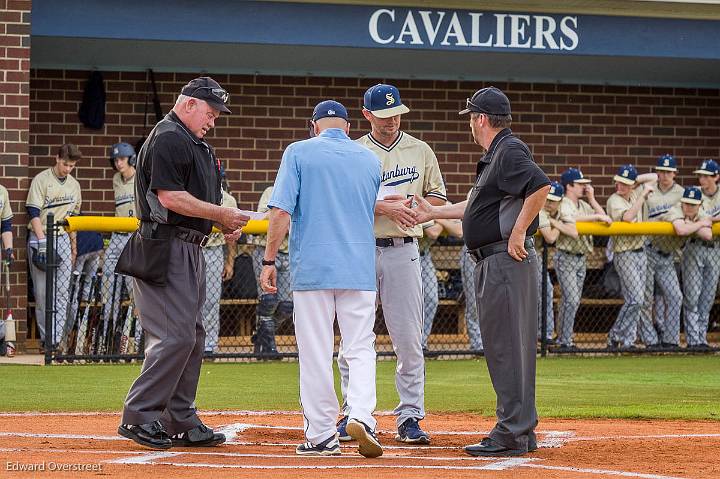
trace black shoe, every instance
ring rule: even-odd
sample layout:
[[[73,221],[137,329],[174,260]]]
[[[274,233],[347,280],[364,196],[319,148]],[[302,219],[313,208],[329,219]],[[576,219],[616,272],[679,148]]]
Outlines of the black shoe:
[[[646,351],[660,351],[664,348],[663,347],[661,343],[655,343],[657,344],[652,344],[646,345]]]
[[[220,433],[216,433],[204,424],[200,424],[200,425],[183,433],[174,435],[171,438],[172,445],[176,447],[209,447],[218,445],[224,443],[226,439],[225,435]]]
[[[661,342],[661,347],[665,349],[674,349],[679,347],[679,345],[674,343]]]
[[[564,353],[568,353],[577,352],[578,350],[576,346],[572,345],[560,344],[556,349],[555,347],[555,352]]]
[[[119,426],[118,431],[119,434],[143,446],[155,449],[167,449],[171,448],[173,444],[163,427],[158,420],[154,422],[138,425],[123,424]]]
[[[705,343],[701,343],[703,344],[692,345],[688,345],[687,348],[688,351],[702,352],[706,352],[711,350],[710,346]]]
[[[514,449],[508,448],[499,444],[489,437],[485,437],[480,443],[469,445],[464,447],[464,451],[471,456],[488,456],[492,457],[501,456],[505,457],[508,456],[519,456],[528,452],[522,449]]]
[[[618,351],[620,348],[620,344],[619,342],[614,340],[610,340],[607,345],[608,352],[609,351]]]

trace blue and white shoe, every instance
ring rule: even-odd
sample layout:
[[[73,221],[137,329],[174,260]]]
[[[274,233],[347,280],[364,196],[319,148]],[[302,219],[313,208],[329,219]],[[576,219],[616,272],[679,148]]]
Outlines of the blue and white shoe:
[[[337,429],[338,437],[339,441],[344,442],[352,441],[354,439],[347,433],[346,429],[349,417],[343,416],[337,423]]]
[[[358,441],[358,452],[363,456],[367,458],[375,458],[381,456],[383,452],[382,447],[374,432],[370,427],[355,419],[349,419],[346,426],[346,430],[353,440]]]
[[[296,447],[296,454],[310,456],[324,456],[339,455],[341,454],[340,445],[336,434],[326,440],[318,444],[313,444],[309,441]]]
[[[414,444],[430,444],[430,436],[420,428],[418,420],[414,418],[409,418],[398,427],[398,433],[395,437],[396,441]]]

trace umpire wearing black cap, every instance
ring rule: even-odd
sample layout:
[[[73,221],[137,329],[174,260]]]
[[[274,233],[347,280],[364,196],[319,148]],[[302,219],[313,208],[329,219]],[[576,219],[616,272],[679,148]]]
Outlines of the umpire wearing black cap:
[[[498,88],[490,87],[477,91],[460,114],[470,114],[470,126],[474,141],[487,151],[478,166],[478,176],[471,195],[467,202],[435,208],[421,198],[415,198],[420,205],[416,221],[423,222],[433,218],[463,218],[464,240],[470,253],[476,260],[475,281],[480,327],[488,369],[497,397],[497,422],[490,434],[479,443],[464,447],[467,453],[474,456],[518,456],[538,448],[534,431],[537,424],[535,401],[536,341],[538,295],[536,286],[537,262],[532,238],[537,230],[539,213],[550,189],[550,181],[534,161],[528,146],[514,135],[509,128],[511,121],[510,101]]]
[[[141,224],[121,254],[116,271],[134,276],[134,295],[145,334],[145,358],[140,376],[131,387],[126,399],[119,434],[147,447],[165,449],[175,446],[211,446],[225,442],[225,437],[206,427],[197,416],[194,405],[204,347],[205,332],[201,312],[205,297],[205,264],[201,249],[214,223],[221,228],[229,241],[236,241],[249,218],[236,209],[221,207],[220,163],[204,138],[222,112],[231,113],[227,107],[228,93],[216,82],[207,76],[192,80],[184,86],[171,112],[155,126],[140,151],[138,159],[135,190],[136,208]]]

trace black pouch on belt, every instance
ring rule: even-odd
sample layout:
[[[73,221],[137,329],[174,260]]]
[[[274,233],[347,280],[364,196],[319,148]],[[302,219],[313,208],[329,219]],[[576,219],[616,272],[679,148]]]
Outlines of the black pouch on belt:
[[[148,238],[141,236],[140,232],[136,231],[130,237],[118,259],[115,269],[115,273],[131,276],[157,286],[165,286],[167,280],[168,268],[170,257],[171,241],[166,238],[162,239]]]

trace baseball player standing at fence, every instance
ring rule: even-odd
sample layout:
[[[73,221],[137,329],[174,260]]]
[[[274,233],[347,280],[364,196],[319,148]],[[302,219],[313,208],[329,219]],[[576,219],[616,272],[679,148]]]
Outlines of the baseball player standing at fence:
[[[495,86],[479,90],[467,100],[466,109],[459,114],[470,114],[470,126],[475,143],[483,147],[487,153],[480,161],[479,174],[470,200],[450,206],[434,207],[420,197],[415,197],[419,205],[416,220],[422,222],[432,218],[463,218],[464,238],[470,252],[478,261],[475,271],[475,280],[481,330],[488,369],[497,397],[497,422],[490,434],[479,443],[464,447],[467,453],[474,456],[518,456],[537,449],[535,430],[537,419],[535,392],[537,312],[537,268],[533,237],[537,230],[539,213],[550,189],[550,181],[534,161],[529,148],[508,129],[512,120],[509,98]]]
[[[708,252],[715,249],[707,246],[712,244],[712,219],[701,209],[702,199],[702,193],[699,187],[689,187],[684,190],[679,206],[673,206],[665,216],[666,220],[672,223],[675,231],[680,238],[673,238],[672,246],[679,246],[685,245],[681,261],[685,294],[684,298],[685,306],[685,327],[688,349],[701,351],[709,349],[704,336],[707,329],[707,316],[703,322],[699,312],[699,301],[705,286],[706,273],[712,270],[712,266],[708,265]],[[670,331],[663,330],[663,334],[673,341],[673,346],[679,346],[680,330],[679,324]],[[684,237],[692,236],[687,243]]]
[[[550,189],[544,207],[539,211],[538,220],[538,230],[541,234],[543,242],[549,246],[554,245],[560,234],[560,227],[569,233],[573,232],[567,228],[574,228],[574,225],[567,225],[559,221],[560,206],[564,193],[563,185],[553,180],[550,185]],[[554,327],[553,294],[553,286],[548,268],[545,279],[546,283],[546,319],[545,340],[549,343],[553,341]],[[542,284],[543,280],[542,273],[543,268],[542,259],[542,244],[539,240],[534,243],[538,260],[538,298],[542,298]],[[538,300],[538,340],[542,340],[542,301]]]
[[[624,303],[619,312],[617,317],[608,334],[608,349],[620,349],[633,350],[639,326],[641,339],[646,346],[656,346],[658,342],[657,334],[651,323],[645,322],[642,312],[645,302],[645,287],[647,272],[647,259],[644,248],[645,239],[642,235],[612,236],[613,261],[620,280]],[[622,165],[614,177],[616,192],[607,200],[607,211],[612,220],[635,223],[643,219],[643,210],[647,199],[655,189],[650,183],[657,177],[653,174],[639,175],[633,165]]]
[[[692,238],[686,246],[683,261],[684,301],[686,338],[688,349],[702,351],[708,349],[707,338],[707,331],[710,313],[716,295],[718,280],[720,273],[720,242],[716,239],[712,241],[705,241],[701,238]],[[714,222],[720,221],[720,189],[717,183],[720,176],[720,167],[715,160],[704,160],[699,169],[694,171],[698,178],[702,192],[702,208],[709,218]]]
[[[221,232],[212,232],[203,250],[206,269],[206,297],[202,310],[202,314],[206,336],[204,354],[210,355],[218,351],[220,324],[220,303],[222,292],[222,282],[230,280],[234,272],[234,262],[237,250],[237,241],[226,242],[224,236]],[[237,208],[237,202],[233,196],[229,194],[224,168],[221,167],[222,197],[221,206],[227,208]]]
[[[145,358],[141,373],[128,392],[118,433],[146,447],[164,449],[174,446],[188,447],[217,445],[225,441],[225,437],[204,425],[198,417],[194,403],[203,355],[205,335],[201,308],[205,300],[205,264],[201,249],[214,223],[222,227],[228,241],[238,239],[249,218],[236,209],[221,207],[220,163],[211,146],[202,139],[213,127],[221,112],[230,113],[226,105],[230,95],[210,77],[199,77],[183,87],[171,112],[153,128],[139,154],[135,196],[140,228],[128,243],[117,264],[125,273],[134,266],[134,299],[139,310],[145,336]]]
[[[276,329],[279,325],[292,318],[293,307],[292,302],[292,293],[290,289],[290,276],[288,248],[288,239],[286,235],[279,247],[276,257],[277,293],[268,293],[262,290],[259,278],[262,268],[262,260],[265,254],[266,235],[255,235],[252,241],[256,246],[252,253],[253,267],[257,279],[259,300],[256,315],[256,331],[252,338],[255,356],[262,359],[276,359],[280,358],[277,348],[275,338]],[[269,212],[268,204],[274,187],[270,186],[264,190],[258,204],[258,212]]]
[[[103,337],[107,337],[108,327],[111,322],[117,322],[120,311],[121,296],[123,288],[131,288],[130,278],[126,276],[115,273],[115,268],[120,254],[124,248],[131,233],[114,231],[111,236],[109,244],[105,252],[102,287],[104,301],[103,314]],[[135,204],[135,179],[137,158],[134,148],[128,143],[122,142],[111,146],[109,160],[111,165],[116,172],[113,176],[113,187],[116,217],[136,217]],[[135,328],[140,328],[138,323]]]
[[[643,324],[653,324],[653,303],[655,303],[655,322],[659,331],[661,347],[677,347],[679,340],[680,319],[681,307],[683,298],[674,262],[674,257],[678,246],[675,238],[668,236],[651,236],[646,243],[647,271]],[[673,221],[667,216],[671,209],[680,204],[684,189],[674,181],[677,170],[677,163],[673,156],[667,154],[659,157],[655,168],[658,181],[656,191],[646,199],[648,221]],[[660,294],[655,296],[656,284]]]
[[[397,441],[420,444],[429,444],[430,436],[421,429],[419,421],[425,417],[424,396],[425,369],[422,347],[423,319],[423,287],[419,260],[418,240],[422,235],[422,226],[415,224],[411,212],[403,201],[377,201],[375,226],[376,246],[376,261],[378,294],[386,325],[397,357],[396,386],[400,401],[394,412],[397,416]],[[382,162],[382,185],[403,198],[424,194],[433,205],[445,205],[446,191],[435,154],[427,144],[400,130],[401,115],[410,111],[402,102],[398,89],[392,85],[378,84],[365,91],[362,114],[371,125],[371,132],[358,139],[359,143],[377,154]],[[348,369],[342,342],[338,359],[344,401],[346,397]],[[337,424],[341,441],[350,439],[344,430],[347,412],[344,407],[344,418]]]
[[[80,184],[71,174],[77,162],[82,156],[78,147],[72,144],[64,144],[59,148],[54,165],[35,176],[32,181],[26,202],[26,209],[30,218],[28,242],[28,256],[35,295],[35,308],[37,325],[44,347],[53,348],[60,342],[65,326],[69,301],[70,276],[76,253],[75,234],[66,232],[61,226],[58,231],[55,249],[56,253],[57,272],[55,284],[56,311],[53,321],[52,335],[48,338],[45,329],[45,273],[47,268],[46,259],[47,243],[46,238],[48,213],[53,212],[56,222],[61,222],[70,215],[79,213],[82,202]]]
[[[587,255],[593,252],[593,238],[589,235],[578,236],[575,223],[601,221],[611,225],[612,220],[595,198],[594,189],[579,169],[570,168],[561,174],[561,181],[565,189],[565,196],[560,205],[560,222],[570,227],[571,233],[561,230],[556,244],[555,267],[561,293],[558,311],[558,336],[559,350],[574,351],[573,335],[575,319],[582,295],[587,266]],[[587,197],[587,202],[581,198]]]
[[[1,255],[1,259],[9,264],[14,260],[12,224],[13,213],[10,204],[8,191],[4,186],[0,185],[0,233],[2,248]]]
[[[327,100],[316,105],[312,118],[315,137],[292,144],[285,150],[269,205],[271,209],[261,282],[264,292],[277,292],[276,255],[292,223],[290,246],[295,327],[300,367],[300,392],[307,442],[298,446],[296,452],[301,455],[338,455],[340,451],[335,422],[339,409],[332,372],[334,341],[333,325],[336,315],[343,343],[345,363],[349,369],[346,393],[347,433],[359,442],[359,453],[366,457],[380,457],[382,449],[374,433],[376,422],[372,415],[376,404],[374,333],[376,287],[375,278],[373,223],[375,203],[380,183],[381,164],[377,155],[348,138],[349,126],[346,108],[338,102]]]

